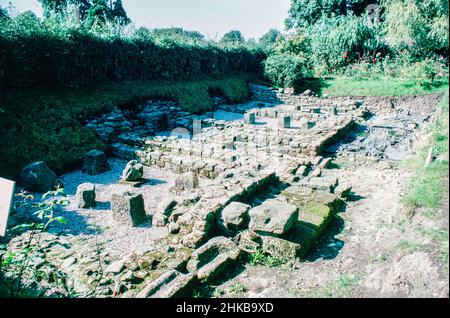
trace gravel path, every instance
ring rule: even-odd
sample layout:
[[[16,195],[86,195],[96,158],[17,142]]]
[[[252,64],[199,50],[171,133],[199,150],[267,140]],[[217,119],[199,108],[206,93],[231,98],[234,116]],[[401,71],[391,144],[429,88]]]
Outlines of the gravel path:
[[[112,171],[95,176],[90,176],[79,171],[74,172],[61,176],[70,203],[61,214],[67,219],[67,224],[54,226],[50,231],[61,232],[65,235],[92,238],[105,245],[105,249],[112,255],[119,257],[128,254],[133,251],[146,250],[154,246],[155,241],[167,236],[167,228],[154,228],[149,221],[138,227],[133,228],[128,226],[118,224],[113,220],[109,202],[112,193],[123,190],[129,189],[144,196],[145,207],[148,215],[153,214],[159,203],[170,195],[169,188],[174,186],[176,175],[172,172],[154,168],[144,167],[144,177],[150,181],[139,188],[133,188],[129,185],[118,184],[123,169],[128,162],[116,159],[110,159]],[[97,207],[93,209],[80,209],[76,208],[75,196],[77,185],[86,182],[94,183],[96,187],[96,193]]]

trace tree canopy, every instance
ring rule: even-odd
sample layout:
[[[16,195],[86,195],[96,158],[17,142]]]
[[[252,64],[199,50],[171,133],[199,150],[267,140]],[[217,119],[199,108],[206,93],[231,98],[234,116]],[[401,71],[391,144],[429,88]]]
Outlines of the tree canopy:
[[[289,12],[289,16],[286,21],[286,25],[287,29],[293,29],[306,26],[311,25],[318,21],[321,17],[325,16],[328,17],[342,15],[360,15],[365,12],[368,5],[373,4],[377,4],[378,0],[293,0]]]
[[[79,15],[80,22],[86,22],[90,28],[94,25],[103,24],[107,22],[113,22],[121,25],[125,25],[131,22],[124,8],[121,0],[45,0],[39,0],[43,8],[45,17],[49,17],[53,14],[67,15],[70,7],[75,7]]]
[[[259,43],[261,47],[265,49],[267,51],[271,50],[275,44],[277,40],[278,39],[283,36],[282,35],[281,32],[275,29],[271,29],[266,33],[259,39]]]
[[[222,38],[220,42],[223,44],[243,44],[245,43],[245,39],[241,32],[237,30],[232,30],[228,32],[222,37]]]

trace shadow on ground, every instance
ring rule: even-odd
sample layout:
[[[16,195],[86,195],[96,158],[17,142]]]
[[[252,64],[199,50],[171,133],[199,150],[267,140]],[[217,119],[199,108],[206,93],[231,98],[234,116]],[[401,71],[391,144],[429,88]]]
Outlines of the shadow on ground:
[[[311,250],[306,257],[305,260],[309,262],[313,262],[320,259],[329,260],[333,259],[337,257],[340,251],[344,246],[345,242],[335,237],[344,231],[345,225],[345,221],[339,215],[335,215],[331,221],[327,229],[319,241]]]
[[[323,90],[328,87],[330,86],[326,81],[326,80],[331,78],[308,78],[310,79],[306,79],[296,86],[295,89],[296,93],[302,93],[308,89],[319,96],[323,96]]]

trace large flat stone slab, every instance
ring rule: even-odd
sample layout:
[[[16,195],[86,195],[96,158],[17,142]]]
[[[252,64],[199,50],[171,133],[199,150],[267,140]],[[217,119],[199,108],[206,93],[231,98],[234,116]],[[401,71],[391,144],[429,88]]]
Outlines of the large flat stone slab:
[[[253,231],[280,235],[288,231],[298,219],[298,207],[294,205],[280,202],[276,200],[267,200],[261,205],[254,208],[249,211],[250,221],[249,228]]]

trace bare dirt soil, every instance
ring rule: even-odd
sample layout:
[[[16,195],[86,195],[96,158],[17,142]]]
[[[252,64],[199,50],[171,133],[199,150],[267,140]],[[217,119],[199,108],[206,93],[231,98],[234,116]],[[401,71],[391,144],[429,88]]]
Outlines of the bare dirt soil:
[[[427,217],[423,211],[412,211],[405,206],[404,197],[413,171],[400,161],[390,161],[373,158],[349,152],[342,152],[336,158],[334,167],[326,174],[335,175],[342,181],[353,185],[352,199],[347,203],[346,210],[334,217],[329,229],[318,244],[309,254],[305,262],[297,263],[291,268],[273,268],[247,265],[243,271],[231,280],[217,287],[215,294],[221,297],[253,297],[257,298],[276,297],[353,297],[357,298],[400,297],[449,297],[448,238],[449,208],[447,199],[433,217]],[[438,99],[435,95],[427,97],[414,97],[375,99],[370,101],[374,107],[386,109],[387,105],[392,105],[392,110],[409,107],[410,111],[424,110],[429,113],[433,110]],[[425,137],[422,129],[415,147],[419,148]]]
[[[432,219],[428,219],[416,213],[412,220],[408,216],[408,211],[401,202],[410,172],[396,167],[391,168],[384,161],[373,164],[349,165],[345,158],[339,162],[342,168],[335,171],[342,180],[349,180],[354,186],[353,202],[349,202],[346,211],[335,217],[330,229],[305,262],[296,264],[293,269],[270,268],[261,266],[250,266],[234,279],[219,287],[229,296],[255,297],[437,297],[449,297],[448,268],[441,260],[440,245],[425,229],[448,227],[448,201],[439,211],[439,215]],[[236,294],[235,290],[245,291]]]

